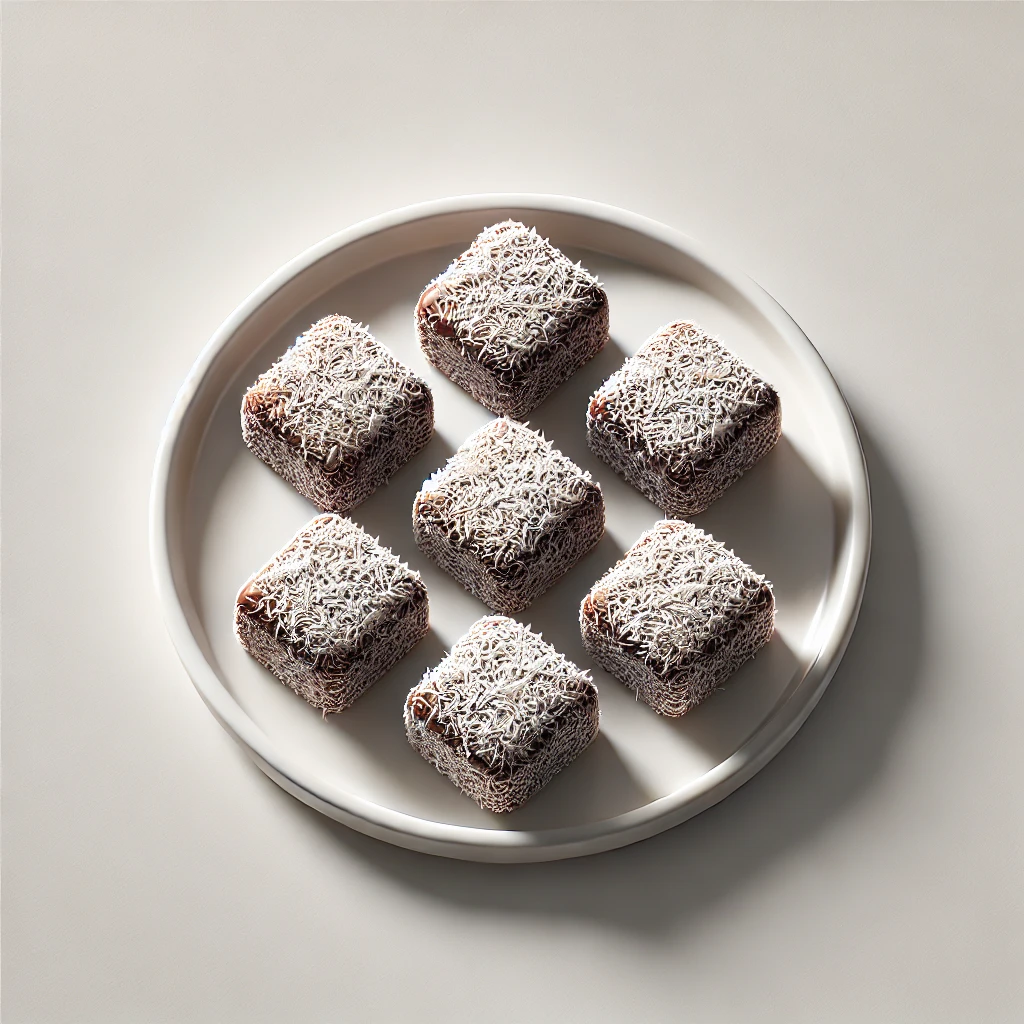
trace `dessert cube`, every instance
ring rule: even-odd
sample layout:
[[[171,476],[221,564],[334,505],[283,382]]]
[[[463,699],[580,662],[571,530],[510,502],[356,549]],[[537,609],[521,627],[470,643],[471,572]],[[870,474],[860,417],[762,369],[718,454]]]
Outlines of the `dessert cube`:
[[[415,314],[421,348],[429,361],[491,412],[522,419],[603,347],[608,338],[608,300],[596,278],[570,260],[533,229],[513,220],[484,229],[471,246],[423,291]]]
[[[536,432],[515,421],[503,418],[492,421],[470,437],[437,473],[425,481],[413,505],[413,531],[418,546],[457,581],[496,612],[511,613],[524,609],[599,542],[604,530],[604,504],[600,486]]]
[[[720,543],[689,522],[664,519],[644,534],[596,584],[582,602],[580,616],[583,643],[595,662],[635,691],[638,697],[662,715],[679,716],[695,708],[769,640],[773,632],[775,607],[771,584]]]
[[[331,514],[315,517],[293,540],[243,586],[236,600],[235,631],[242,646],[267,669],[324,714],[343,710],[421,640],[428,630],[428,595],[420,576],[350,520]]]
[[[781,408],[777,392],[719,342],[690,321],[678,321],[661,328],[599,388],[590,401],[586,418],[589,448],[671,517],[687,517],[703,512],[727,487],[771,450],[781,435]]]
[[[487,811],[506,812],[518,808],[587,747],[599,729],[598,693],[588,675],[525,626],[505,617],[485,617],[476,622],[438,666],[428,671],[410,693],[405,706],[405,727],[410,744],[429,762]]]
[[[313,324],[245,394],[241,411],[243,438],[248,448],[323,511],[347,512],[366,498],[430,440],[433,430],[433,399],[428,386],[380,345],[366,328],[345,316],[331,315]]]

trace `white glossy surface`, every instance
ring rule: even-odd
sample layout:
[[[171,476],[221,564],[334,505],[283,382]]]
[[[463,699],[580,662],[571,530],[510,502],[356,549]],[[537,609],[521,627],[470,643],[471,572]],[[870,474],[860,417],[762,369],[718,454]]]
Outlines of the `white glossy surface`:
[[[210,341],[178,395],[156,462],[152,502],[153,564],[169,628],[185,665],[210,708],[275,780],[304,801],[360,831],[424,852],[477,860],[545,860],[598,852],[665,830],[722,798],[767,762],[798,728],[831,678],[854,624],[867,567],[870,518],[862,452],[843,398],[811,345],[780,307],[742,275],[722,268],[689,239],[631,213],[563,197],[483,196],[451,199],[395,212],[342,232],[292,261],[247,299]],[[490,414],[426,363],[416,343],[411,311],[425,282],[446,266],[479,230],[510,215],[531,224],[600,276],[609,294],[612,342],[530,417],[530,422],[603,484],[609,525],[603,542],[521,616],[571,659],[593,669],[601,696],[602,726],[598,741],[525,807],[509,817],[481,811],[418,757],[405,741],[400,712],[409,689],[487,609],[417,551],[411,537],[410,506],[420,483]],[[589,396],[659,325],[689,316],[723,339],[778,388],[784,409],[783,439],[773,451],[697,521],[774,582],[777,608],[776,634],[767,648],[700,709],[676,722],[658,717],[591,661],[581,647],[577,608],[590,585],[662,514],[587,451],[584,413]],[[238,411],[244,389],[309,324],[334,311],[363,322],[434,388],[438,423],[433,441],[351,516],[423,573],[431,600],[431,634],[347,712],[324,720],[244,653],[232,634],[234,596],[243,581],[317,511],[247,452],[239,436]]]
[[[1024,724],[1017,580],[1024,578],[1019,461],[1020,306],[1024,97],[1021,4],[364,5],[14,4],[3,6],[2,931],[3,1024],[455,1022],[585,1021],[813,1024],[1015,1022],[1024,1003],[1020,738]],[[578,194],[638,211],[714,244],[776,295],[822,351],[854,409],[872,473],[873,560],[858,626],[838,672],[806,724],[773,761],[727,800],[663,835],[599,856],[539,865],[480,865],[415,854],[368,838],[309,809],[266,779],[207,711],[174,653],[153,592],[148,551],[148,496],[157,441],[176,389],[234,301],[327,231],[421,199],[499,189]],[[425,999],[416,966],[447,949],[458,950],[457,983],[443,1000]],[[556,101],[575,127],[563,145],[537,138],[537,118]],[[490,65],[453,104],[451,69],[484,47]],[[496,125],[531,141],[499,150]],[[955,413],[937,427],[931,412],[953,397]]]

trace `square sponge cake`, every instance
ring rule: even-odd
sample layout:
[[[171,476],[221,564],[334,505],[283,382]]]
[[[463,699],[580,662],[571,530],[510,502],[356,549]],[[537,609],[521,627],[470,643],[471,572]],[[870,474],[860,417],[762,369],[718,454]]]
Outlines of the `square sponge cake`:
[[[429,670],[409,694],[405,707],[406,735],[414,749],[484,809],[500,813],[516,810],[589,746],[599,730],[598,693],[588,675],[525,626],[509,618],[495,616],[478,620],[437,667]]]
[[[670,517],[683,518],[699,514],[774,447],[781,434],[781,407],[777,392],[715,338],[690,321],[678,321],[661,328],[599,388],[590,401],[587,414],[588,443],[591,449]]]
[[[773,636],[775,605],[771,584],[715,539],[692,524],[681,520],[663,520],[647,531],[593,587],[581,603],[580,620],[583,643],[595,662],[630,688],[659,714],[676,717],[694,709]]]
[[[240,413],[245,445],[322,511],[347,512],[366,498],[430,440],[433,430],[433,398],[427,385],[374,338],[368,329],[345,316],[331,315],[315,323],[246,392]]]
[[[501,418],[487,424],[468,439],[438,472],[425,481],[413,505],[413,533],[418,546],[450,575],[492,609],[507,615],[524,609],[598,543],[605,529],[605,508],[600,486],[538,433],[513,420]]]
[[[419,575],[350,520],[332,513],[316,517],[242,587],[235,604],[235,633],[243,648],[280,680],[325,714],[344,710],[425,636],[429,626],[427,591]]]
[[[524,224],[510,220],[483,230],[470,247],[424,289],[416,309],[416,325],[422,351],[432,364],[494,414],[522,419],[602,348],[608,339],[608,299],[597,279]]]

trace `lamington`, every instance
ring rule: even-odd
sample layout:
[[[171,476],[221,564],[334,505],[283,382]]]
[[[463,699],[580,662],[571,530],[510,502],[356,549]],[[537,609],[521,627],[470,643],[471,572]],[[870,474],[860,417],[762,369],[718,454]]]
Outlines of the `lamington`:
[[[429,628],[427,590],[419,575],[350,520],[335,514],[317,516],[243,586],[236,599],[235,630],[241,645],[263,666],[324,714],[342,711],[425,636]]]
[[[494,611],[509,614],[523,610],[600,541],[606,521],[601,486],[536,432],[512,419],[498,418],[471,435],[442,468],[425,481],[413,504],[413,531],[417,545],[443,569]]]
[[[581,603],[580,619],[583,644],[595,662],[636,692],[637,696],[660,714],[679,717],[696,707],[772,638],[775,608],[772,585],[728,549],[690,522],[663,519],[641,537],[595,585]]]
[[[318,321],[304,334],[246,392],[240,412],[245,445],[321,510],[346,513],[366,498],[429,441],[433,431],[434,405],[428,385],[389,353],[365,327],[342,315],[332,315]]]
[[[599,730],[598,693],[590,677],[530,629],[507,617],[485,617],[475,623],[438,666],[428,671],[407,697],[404,719],[409,743],[429,762],[484,809],[498,813],[516,810],[589,746]]]
[[[590,400],[587,413],[588,444],[593,451],[670,517],[687,517],[699,514],[774,447],[781,434],[781,407],[778,392],[717,340],[690,321],[676,321],[660,329],[600,387]]]
[[[522,419],[604,347],[609,335],[608,297],[596,278],[523,223],[509,220],[485,229],[465,252],[424,289],[416,309],[416,324],[422,351],[432,364],[493,413]]]

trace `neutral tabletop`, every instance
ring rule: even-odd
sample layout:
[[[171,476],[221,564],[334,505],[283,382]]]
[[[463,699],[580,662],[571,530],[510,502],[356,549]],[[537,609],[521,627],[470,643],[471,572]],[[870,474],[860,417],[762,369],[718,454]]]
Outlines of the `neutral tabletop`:
[[[1022,499],[1024,207],[1024,5],[9,4],[2,7],[3,279],[3,1022],[35,1022],[606,1021],[1015,1021],[1024,1013]],[[155,601],[148,560],[147,493],[163,417],[198,351],[230,310],[279,265],[324,236],[366,217],[417,201],[467,192],[578,194],[644,213],[713,245],[777,296],[823,354],[848,399],[862,434],[873,490],[874,558],[859,626],[833,684],[796,738],[755,779],[714,809],[659,837],[607,855],[539,866],[477,866],[412,854],[351,832],[299,804],[266,779],[208,713],[175,656]]]

